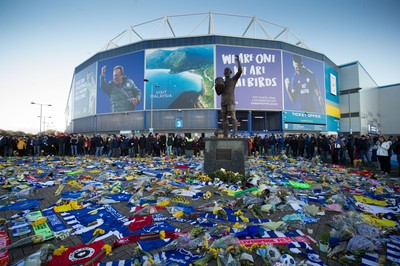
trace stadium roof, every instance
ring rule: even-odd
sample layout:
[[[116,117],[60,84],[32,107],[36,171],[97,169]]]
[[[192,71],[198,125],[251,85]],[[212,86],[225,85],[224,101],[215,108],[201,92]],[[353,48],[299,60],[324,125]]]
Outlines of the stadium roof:
[[[256,39],[281,41],[311,50],[301,39],[288,28],[259,18],[254,16],[249,16],[211,12],[206,13],[200,13],[188,14],[165,16],[132,26],[130,26],[107,43],[102,50],[103,51],[115,48],[140,41],[154,39],[164,39],[210,35],[223,35],[237,37],[243,37]]]

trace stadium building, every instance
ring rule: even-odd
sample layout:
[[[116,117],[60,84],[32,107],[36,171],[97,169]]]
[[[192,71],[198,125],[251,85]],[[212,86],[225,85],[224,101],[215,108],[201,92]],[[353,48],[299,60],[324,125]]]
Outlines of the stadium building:
[[[336,132],[366,134],[373,133],[399,134],[400,128],[396,114],[387,106],[398,106],[394,101],[400,98],[400,84],[379,87],[359,62],[338,66],[325,55],[311,49],[299,38],[287,28],[258,18],[210,12],[206,13],[169,16],[132,26],[110,41],[104,49],[75,68],[65,113],[66,132],[87,134],[96,133],[137,133],[159,132],[181,134],[186,133],[208,135],[213,134],[217,128],[222,128],[222,119],[220,113],[220,97],[215,93],[214,79],[223,75],[224,68],[229,67],[236,73],[235,55],[239,55],[243,68],[243,72],[236,86],[235,95],[239,134],[271,133],[324,132]],[[120,78],[121,86],[115,86],[111,81]],[[296,66],[304,69],[297,74]],[[187,31],[180,35],[179,30]],[[147,37],[150,32],[155,36]]]

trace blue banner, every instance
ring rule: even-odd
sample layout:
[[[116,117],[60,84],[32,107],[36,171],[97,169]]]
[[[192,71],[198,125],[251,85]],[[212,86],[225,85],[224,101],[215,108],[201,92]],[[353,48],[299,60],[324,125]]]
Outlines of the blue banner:
[[[96,69],[96,64],[93,64],[78,73],[74,76],[73,85],[73,119],[84,117],[96,114],[96,98],[97,92]]]
[[[297,130],[308,131],[306,130],[315,131],[326,131],[326,126],[324,125],[320,125],[302,124],[293,124],[285,123],[284,126],[284,130]]]
[[[283,111],[282,114],[283,123],[287,122],[294,123],[298,123],[317,124],[321,124],[325,125],[326,123],[326,115],[324,114],[311,113],[307,112],[289,111]]]
[[[335,117],[327,115],[327,131],[334,131],[339,132],[340,130],[340,118]]]

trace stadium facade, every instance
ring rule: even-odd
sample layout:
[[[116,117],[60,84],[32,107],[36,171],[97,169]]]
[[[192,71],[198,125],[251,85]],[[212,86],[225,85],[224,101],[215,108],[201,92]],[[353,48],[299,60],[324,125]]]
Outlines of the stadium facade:
[[[138,33],[140,25],[131,27],[111,41],[106,48],[75,68],[65,114],[66,132],[73,133],[146,133],[150,131],[169,133],[190,133],[209,135],[222,126],[222,120],[220,114],[220,97],[215,93],[214,86],[215,77],[222,76],[225,67],[229,67],[236,73],[235,55],[239,55],[242,63],[243,73],[236,87],[236,107],[239,124],[239,133],[249,134],[262,133],[275,133],[320,132],[327,131],[365,134],[382,132],[384,128],[383,122],[390,124],[391,118],[383,119],[381,101],[376,99],[395,97],[399,100],[400,84],[389,86],[392,90],[385,90],[378,87],[359,62],[338,66],[325,55],[312,50],[286,28],[252,17],[246,17],[249,21],[241,34],[223,35],[214,30],[216,17],[228,15],[216,13],[187,15],[191,21],[195,17],[204,15],[208,20],[206,34],[193,36],[177,36],[171,25],[174,16],[161,18],[160,23],[169,29],[170,35],[159,38],[144,38]],[[134,83],[139,93],[139,100],[134,106],[123,108],[116,108],[116,98],[104,87],[113,77],[113,68],[122,65],[128,83]],[[301,83],[300,79],[295,79],[294,58],[299,58],[312,76],[305,77],[302,87],[297,88],[299,96],[289,95],[295,90],[293,82]],[[122,46],[116,45],[116,39],[129,33],[135,35],[139,40]],[[119,94],[119,101],[129,102],[135,96],[123,89]],[[255,35],[248,37],[250,29],[254,29],[258,25],[265,35],[261,38]],[[278,28],[275,34],[266,31],[265,23]],[[391,134],[400,132],[399,126],[387,127]],[[310,95],[308,99],[300,96],[303,92]],[[309,79],[315,79],[312,87]],[[202,22],[195,28],[201,28]],[[104,66],[107,70],[103,74]]]

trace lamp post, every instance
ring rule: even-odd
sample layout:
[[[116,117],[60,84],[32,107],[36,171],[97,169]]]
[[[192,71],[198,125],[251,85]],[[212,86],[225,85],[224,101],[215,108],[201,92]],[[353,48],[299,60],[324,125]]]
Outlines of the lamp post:
[[[159,85],[158,84],[154,84],[150,81],[148,79],[144,79],[144,82],[150,83],[151,84],[151,88],[150,103],[150,126],[149,130],[152,134],[153,132],[153,101],[153,93],[154,87],[159,87]]]
[[[53,106],[50,104],[45,104],[41,103],[31,102],[31,104],[41,105],[40,106],[40,117],[39,115],[40,119],[40,128],[39,133],[43,132],[42,131],[42,107],[45,106]]]
[[[46,131],[45,127],[46,123],[46,118],[53,118],[50,116],[42,116],[43,120],[43,131],[45,132]],[[40,117],[39,115],[38,117]]]

